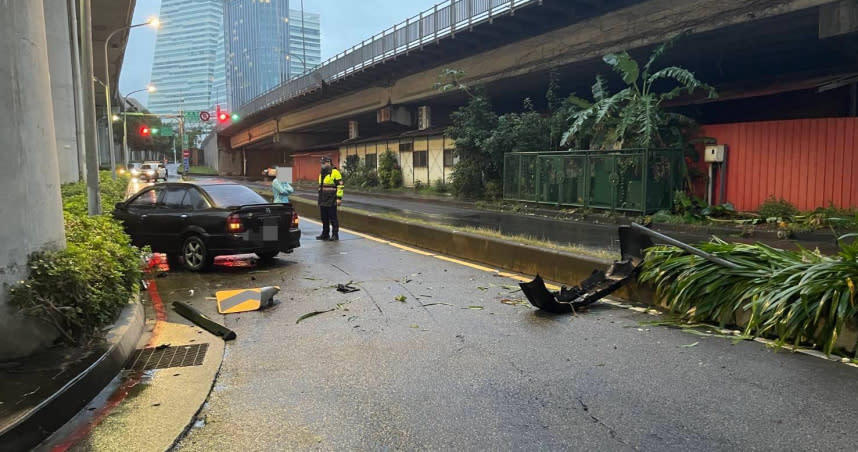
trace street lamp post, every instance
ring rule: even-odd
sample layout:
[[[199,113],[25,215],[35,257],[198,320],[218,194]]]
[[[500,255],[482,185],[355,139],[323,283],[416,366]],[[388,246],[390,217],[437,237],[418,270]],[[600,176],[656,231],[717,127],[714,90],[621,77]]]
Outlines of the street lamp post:
[[[106,106],[108,122],[108,146],[112,176],[114,180],[117,179],[114,148],[114,140],[112,124],[112,115],[111,96],[109,68],[109,57],[108,53],[109,43],[113,36],[122,31],[129,30],[137,27],[149,25],[157,29],[159,23],[157,18],[147,20],[145,23],[131,25],[119,28],[111,32],[105,40],[104,47],[105,69],[105,81],[104,79],[106,102]]]
[[[291,66],[291,59],[296,58],[301,61],[302,67],[302,71],[301,76],[306,72],[307,66],[305,61],[303,58],[289,54],[286,55],[288,73],[287,77],[288,81],[292,79]]]
[[[132,95],[141,92],[145,91],[152,92],[156,91],[156,87],[154,85],[150,85],[146,88],[140,89],[132,92],[123,97],[123,134],[123,163],[127,168],[129,160],[130,160],[129,155],[127,141],[128,138],[127,133],[127,117],[126,110],[128,103],[128,98]]]

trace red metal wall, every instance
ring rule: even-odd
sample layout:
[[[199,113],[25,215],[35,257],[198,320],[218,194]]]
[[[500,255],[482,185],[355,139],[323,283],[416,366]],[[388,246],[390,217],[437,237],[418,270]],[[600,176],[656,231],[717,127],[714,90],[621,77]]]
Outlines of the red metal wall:
[[[716,138],[718,143],[728,145],[727,160],[726,197],[738,210],[754,211],[770,195],[786,199],[802,210],[810,210],[820,207],[826,207],[831,203],[840,208],[858,207],[858,118],[826,118],[708,125],[703,128],[705,136]]]
[[[331,158],[334,166],[339,167],[339,150],[327,150],[293,155],[293,181],[310,181],[317,182],[320,170],[320,157],[325,156]]]

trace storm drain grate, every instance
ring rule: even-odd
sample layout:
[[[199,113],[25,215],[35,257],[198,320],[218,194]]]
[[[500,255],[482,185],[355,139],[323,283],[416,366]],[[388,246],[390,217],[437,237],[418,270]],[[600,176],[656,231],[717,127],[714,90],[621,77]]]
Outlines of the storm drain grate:
[[[129,361],[130,365],[125,368],[140,371],[178,367],[202,366],[209,344],[204,343],[198,344],[179,346],[170,346],[159,348],[148,348],[137,350],[132,356]]]

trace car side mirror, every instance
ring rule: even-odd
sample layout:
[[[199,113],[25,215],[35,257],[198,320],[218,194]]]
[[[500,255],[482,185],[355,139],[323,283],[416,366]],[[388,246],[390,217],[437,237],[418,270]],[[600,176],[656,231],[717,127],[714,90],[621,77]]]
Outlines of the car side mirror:
[[[118,210],[122,210],[120,211],[126,210],[126,204],[123,202],[119,202],[115,204],[115,209]]]

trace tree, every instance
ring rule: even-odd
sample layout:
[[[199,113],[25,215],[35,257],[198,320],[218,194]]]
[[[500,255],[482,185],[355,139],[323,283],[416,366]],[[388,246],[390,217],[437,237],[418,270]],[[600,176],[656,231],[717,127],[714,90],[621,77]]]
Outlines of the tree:
[[[684,93],[691,94],[702,89],[711,99],[717,96],[714,88],[698,80],[693,73],[680,67],[672,66],[653,72],[653,65],[672,45],[674,41],[669,41],[656,48],[643,68],[626,52],[606,55],[603,59],[622,79],[627,87],[614,94],[610,94],[605,80],[599,75],[592,89],[593,103],[579,98],[570,98],[571,102],[579,108],[570,115],[571,124],[562,140],[567,145],[579,145],[586,141],[593,148],[630,147],[657,148],[682,146],[683,130],[693,125],[694,121],[682,115],[666,111],[661,104]],[[674,88],[662,92],[665,82],[672,83]]]
[[[498,117],[492,110],[489,100],[482,92],[477,92],[470,99],[467,105],[460,108],[451,115],[452,125],[446,129],[447,136],[455,140],[456,146],[455,153],[459,160],[455,165],[452,177],[453,192],[460,198],[481,198],[484,194],[486,182],[491,181],[496,183],[501,180],[503,168],[503,155],[488,149],[486,142],[492,135],[498,124]]]

